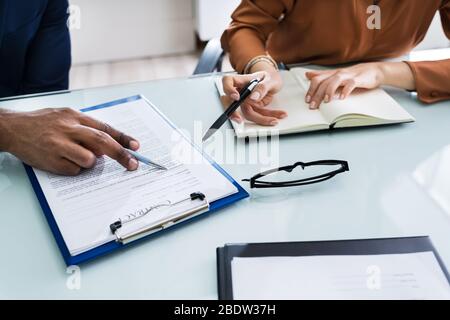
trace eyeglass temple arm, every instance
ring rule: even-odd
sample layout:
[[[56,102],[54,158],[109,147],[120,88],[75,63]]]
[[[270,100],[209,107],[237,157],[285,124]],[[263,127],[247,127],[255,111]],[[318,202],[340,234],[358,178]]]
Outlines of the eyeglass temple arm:
[[[241,181],[249,181],[252,179],[257,179],[267,175],[270,174],[281,171],[285,171],[289,172],[293,171],[296,167],[301,166],[303,170],[306,167],[317,165],[337,165],[341,164],[342,168],[336,170],[340,170],[349,171],[348,161],[338,160],[318,160],[320,161],[306,162],[296,162],[295,164],[281,167],[268,170],[257,174],[250,179],[245,179]]]
[[[311,180],[306,179],[303,181],[300,180],[287,182],[279,183],[268,182],[262,181],[257,181],[253,184],[252,188],[264,188],[281,187],[285,187],[300,186],[313,184],[324,181],[328,180],[337,175],[335,174],[331,175],[323,175],[323,177],[317,177],[310,179]]]

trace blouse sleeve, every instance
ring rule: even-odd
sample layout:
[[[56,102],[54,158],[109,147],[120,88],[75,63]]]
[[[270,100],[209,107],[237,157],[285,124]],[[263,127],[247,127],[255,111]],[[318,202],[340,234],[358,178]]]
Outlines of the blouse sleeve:
[[[222,36],[221,41],[223,49],[230,53],[230,60],[232,65],[238,72],[242,72],[249,61],[253,58],[257,56],[266,54],[266,42],[269,36],[277,26],[282,16],[292,10],[296,0],[243,0],[232,15],[232,22]]]
[[[450,59],[445,59],[447,60],[412,62],[407,62],[412,70],[414,75],[419,100],[425,103],[432,103],[444,100],[450,99]],[[450,0],[444,0],[440,9],[440,13],[443,29],[448,39],[450,39]]]

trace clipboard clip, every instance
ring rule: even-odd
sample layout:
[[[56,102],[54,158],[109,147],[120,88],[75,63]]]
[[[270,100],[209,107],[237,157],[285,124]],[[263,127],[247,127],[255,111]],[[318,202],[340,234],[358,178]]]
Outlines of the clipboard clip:
[[[116,241],[125,244],[142,238],[150,234],[167,228],[185,220],[205,212],[209,210],[209,203],[204,194],[200,192],[195,192],[190,194],[187,198],[174,202],[167,200],[136,212],[122,217],[109,226],[111,231],[116,237]],[[202,203],[198,206],[181,213],[174,217],[167,218],[145,227],[123,235],[119,235],[117,231],[122,228],[125,224],[129,223],[145,216],[155,210],[165,207],[172,207],[190,201],[195,201],[199,199]]]

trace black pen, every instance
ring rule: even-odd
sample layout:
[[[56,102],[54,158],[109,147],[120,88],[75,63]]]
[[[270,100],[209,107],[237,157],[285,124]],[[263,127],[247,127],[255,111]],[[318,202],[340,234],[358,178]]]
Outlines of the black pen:
[[[238,101],[234,101],[226,110],[213,124],[208,130],[205,134],[202,140],[204,142],[216,132],[230,117],[234,113],[253,91],[260,81],[259,79],[252,79],[239,93],[240,97]]]

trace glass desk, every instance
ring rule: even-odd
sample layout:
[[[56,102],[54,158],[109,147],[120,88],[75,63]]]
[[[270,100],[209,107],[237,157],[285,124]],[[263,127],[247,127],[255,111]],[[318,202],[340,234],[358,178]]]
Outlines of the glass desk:
[[[11,155],[0,153],[0,216],[2,220],[2,229],[0,233],[0,298],[84,299],[97,298],[128,299],[217,299],[216,270],[216,247],[229,243],[252,242],[296,241],[429,235],[447,266],[450,267],[450,218],[445,199],[450,199],[450,188],[444,177],[450,182],[450,158],[447,146],[450,142],[450,101],[426,107],[405,91],[390,91],[393,97],[417,119],[416,123],[401,125],[303,134],[279,137],[279,164],[326,159],[343,159],[349,162],[350,172],[316,185],[282,190],[250,190],[251,197],[232,206],[179,228],[167,232],[129,248],[80,266],[81,276],[78,291],[66,283],[74,280],[68,272],[21,163]],[[80,108],[138,94],[144,95],[163,111],[176,125],[192,135],[201,121],[205,130],[223,111],[211,77],[198,77],[147,82],[1,101],[0,107],[16,110],[30,110],[45,107],[65,107]],[[261,166],[244,161],[223,161],[217,160],[237,180],[250,177],[261,170]],[[262,142],[237,140],[231,135],[231,143],[226,146],[226,154],[245,152],[255,154]],[[212,155],[220,159],[220,154]]]

